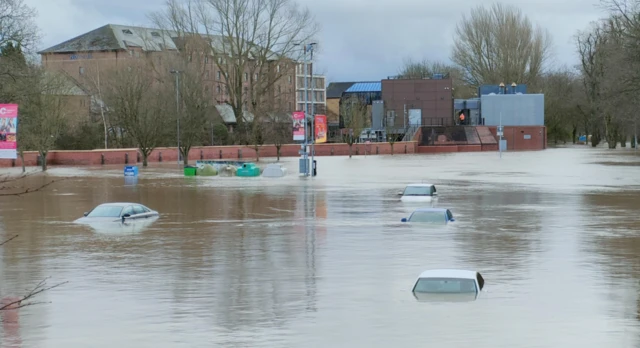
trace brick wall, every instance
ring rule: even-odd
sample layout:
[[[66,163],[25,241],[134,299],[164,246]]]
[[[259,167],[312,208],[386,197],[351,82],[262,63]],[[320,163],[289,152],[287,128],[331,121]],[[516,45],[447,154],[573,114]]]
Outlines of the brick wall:
[[[530,150],[542,150],[547,148],[547,131],[545,126],[504,126],[503,135],[503,139],[507,140],[507,151]],[[497,126],[489,126],[490,131],[497,138]]]
[[[47,157],[47,163],[51,165],[101,165],[104,158],[104,164],[124,164],[127,158],[129,163],[134,164],[143,159],[138,154],[137,149],[119,149],[99,150],[73,151],[50,151]],[[255,159],[255,149],[243,146],[213,146],[209,147],[193,147],[188,155],[191,162],[201,159],[237,159],[241,157],[245,159]],[[384,155],[392,153],[390,143],[373,143],[369,144],[353,144],[352,155]],[[348,144],[316,144],[315,149],[315,156],[345,156],[349,154]],[[172,161],[177,161],[177,148],[157,148],[149,156],[149,163],[159,162],[161,157],[163,162]],[[409,154],[416,153],[417,142],[403,142],[394,144],[394,154]],[[295,157],[299,156],[300,145],[292,144],[282,145],[281,152],[281,157]],[[260,148],[260,157],[276,157],[276,148],[272,145],[267,145]],[[25,166],[36,166],[38,157],[37,152],[25,152]],[[22,166],[19,158],[15,160],[0,159],[0,167]]]

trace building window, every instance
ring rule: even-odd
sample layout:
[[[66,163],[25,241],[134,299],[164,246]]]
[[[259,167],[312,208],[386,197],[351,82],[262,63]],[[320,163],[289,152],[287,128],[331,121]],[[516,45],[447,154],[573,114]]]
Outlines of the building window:
[[[277,71],[279,74],[280,70],[280,65],[277,65]]]
[[[133,34],[131,30],[127,29],[123,29],[122,31],[124,34],[131,35]]]
[[[293,109],[292,108],[292,104],[293,103],[289,102],[288,103],[289,110]]]
[[[129,50],[129,55],[132,56],[134,55],[134,50]]]
[[[204,59],[204,63],[207,64],[208,62],[208,56],[205,56]]]
[[[192,54],[189,54],[188,59],[189,62],[192,62]]]
[[[220,86],[216,86],[216,91],[218,94],[222,91],[221,90]]]
[[[205,89],[204,89],[207,94],[209,91],[209,86],[205,86]]]
[[[206,69],[205,76],[207,79],[210,77],[210,72],[207,70]]]
[[[219,80],[221,79],[221,73],[222,72],[218,71],[216,73],[216,79]]]
[[[291,84],[292,80],[292,76],[288,76],[288,83]]]
[[[248,75],[249,77],[248,73],[245,72],[244,75],[244,80],[245,82],[248,81],[249,78]]]
[[[278,86],[278,92],[280,95],[281,91],[281,86]]]
[[[160,37],[160,34],[156,32],[151,32],[151,35],[155,37]]]
[[[84,67],[79,67],[79,74],[82,75],[84,74]]]

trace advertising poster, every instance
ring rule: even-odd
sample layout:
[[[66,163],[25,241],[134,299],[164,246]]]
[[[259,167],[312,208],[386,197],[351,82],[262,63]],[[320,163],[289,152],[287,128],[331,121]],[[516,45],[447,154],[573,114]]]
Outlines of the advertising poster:
[[[315,142],[318,143],[325,143],[327,140],[327,120],[326,115],[315,115],[315,121],[314,119],[315,127]]]
[[[304,112],[296,111],[298,112],[293,112],[293,140],[296,141],[304,141],[305,139],[305,114]]]
[[[0,159],[17,159],[17,139],[16,139],[18,120],[18,104],[0,104]]]

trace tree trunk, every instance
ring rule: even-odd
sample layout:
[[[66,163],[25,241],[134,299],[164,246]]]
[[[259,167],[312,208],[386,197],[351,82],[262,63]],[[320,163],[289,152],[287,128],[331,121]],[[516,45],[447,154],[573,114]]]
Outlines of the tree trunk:
[[[21,149],[19,152],[19,154],[21,162],[22,169],[22,173],[25,173],[26,171],[24,157],[24,153]]]
[[[41,158],[41,167],[43,172],[47,170],[47,158],[48,152],[46,151],[42,151],[40,152]]]
[[[625,135],[619,135],[620,146],[623,148],[627,148],[626,147],[627,136]]]
[[[572,140],[573,144],[576,144],[577,132],[577,128],[575,125],[572,130]]]
[[[281,145],[276,145],[277,155],[277,159],[278,163],[280,161],[281,153]]]
[[[260,149],[259,146],[255,146],[254,148],[256,155],[256,162],[259,162],[260,159],[259,152]]]
[[[391,151],[391,155],[394,155],[394,144],[392,141],[390,144]]]
[[[352,145],[354,144],[350,143],[348,144],[349,148],[349,158],[352,158]]]
[[[141,149],[141,151],[143,159],[143,167],[147,167],[148,165],[148,160],[149,152]]]
[[[180,147],[180,151],[183,158],[183,162],[184,166],[187,166],[189,162],[189,157],[188,155],[190,151],[191,147],[191,146]]]

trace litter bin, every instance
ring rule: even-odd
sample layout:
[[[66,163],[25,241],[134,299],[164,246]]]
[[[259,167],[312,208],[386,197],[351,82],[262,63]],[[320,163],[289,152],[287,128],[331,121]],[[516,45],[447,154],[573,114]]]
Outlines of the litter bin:
[[[191,166],[185,166],[184,169],[184,175],[187,176],[196,176],[196,171],[197,167]]]
[[[312,175],[315,176],[317,175],[317,161],[315,160],[313,160],[312,167]]]

